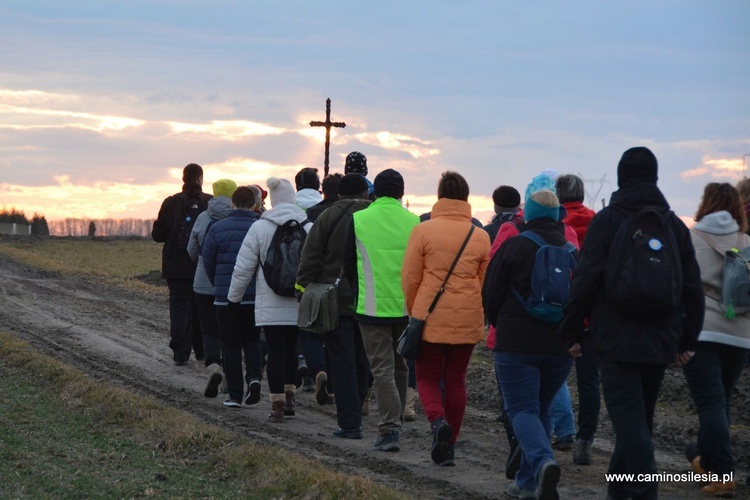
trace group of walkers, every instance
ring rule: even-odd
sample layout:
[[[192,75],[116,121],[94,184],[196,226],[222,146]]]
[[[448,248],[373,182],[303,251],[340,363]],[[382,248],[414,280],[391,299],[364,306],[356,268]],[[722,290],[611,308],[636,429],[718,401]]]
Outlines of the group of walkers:
[[[618,187],[608,206],[596,213],[584,206],[584,183],[578,176],[546,170],[532,179],[523,196],[512,186],[499,186],[493,194],[495,216],[485,227],[472,216],[468,182],[457,172],[444,171],[437,184],[437,201],[428,214],[414,215],[403,206],[404,180],[397,170],[385,169],[369,182],[366,156],[356,151],[347,156],[343,174],[326,175],[321,184],[316,169],[301,169],[294,181],[270,177],[265,186],[239,186],[226,178],[213,183],[213,197],[202,192],[203,171],[196,163],[184,167],[182,191],[164,200],[151,236],[163,244],[163,275],[169,286],[170,330],[174,364],[184,365],[192,353],[207,366],[206,397],[227,393],[226,407],[260,403],[262,376],[267,376],[271,407],[269,422],[278,423],[295,414],[296,390],[310,388],[319,404],[336,404],[337,438],[363,439],[362,417],[373,394],[379,417],[374,450],[397,452],[404,419],[414,419],[414,385],[433,434],[430,456],[437,465],[452,466],[466,406],[466,372],[475,346],[484,339],[493,351],[502,414],[511,450],[506,462],[507,494],[515,498],[556,498],[561,472],[552,449],[572,449],[575,464],[590,465],[602,394],[617,438],[608,471],[613,474],[657,474],[652,436],[657,396],[668,364],[682,365],[699,416],[698,441],[687,445],[686,455],[694,472],[707,480],[701,491],[712,496],[733,496],[736,483],[720,479],[734,470],[729,431],[730,398],[750,351],[750,303],[750,282],[741,280],[734,299],[724,284],[726,261],[737,257],[750,273],[748,224],[750,178],[732,185],[711,183],[705,189],[691,230],[675,215],[657,185],[659,164],[650,149],[638,147],[625,151],[617,167]],[[298,328],[299,303],[309,286],[320,283],[336,285],[338,317],[331,331],[320,334]],[[657,480],[609,482],[608,498],[657,499]],[[410,319],[423,321],[420,355],[414,360],[403,359],[396,346]],[[566,379],[575,365],[579,406],[577,431]]]

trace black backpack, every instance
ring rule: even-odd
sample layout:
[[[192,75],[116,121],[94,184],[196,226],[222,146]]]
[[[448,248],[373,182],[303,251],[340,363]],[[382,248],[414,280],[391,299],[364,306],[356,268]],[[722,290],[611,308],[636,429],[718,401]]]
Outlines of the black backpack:
[[[306,238],[305,224],[310,223],[307,219],[301,223],[294,219],[290,219],[276,229],[268,249],[265,260],[262,264],[263,271],[266,282],[275,294],[288,297],[294,297],[297,273],[301,258],[301,254]]]
[[[622,314],[642,320],[656,320],[667,317],[677,311],[679,307],[682,287],[682,270],[678,246],[672,224],[673,213],[669,209],[651,206],[640,209],[636,212],[629,213],[616,232],[610,249],[604,272],[606,297],[610,305]]]
[[[187,249],[193,227],[198,215],[207,209],[207,203],[201,195],[197,194],[191,194],[181,198],[175,213],[176,219],[174,225],[176,236],[176,244],[177,248],[185,250]]]

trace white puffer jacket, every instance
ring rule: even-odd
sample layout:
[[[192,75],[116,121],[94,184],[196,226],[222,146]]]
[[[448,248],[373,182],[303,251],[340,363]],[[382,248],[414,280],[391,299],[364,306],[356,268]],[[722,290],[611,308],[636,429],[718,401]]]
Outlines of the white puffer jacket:
[[[297,325],[297,303],[295,297],[286,297],[275,294],[266,282],[261,264],[265,259],[271,241],[277,228],[292,218],[302,223],[306,218],[305,211],[292,203],[279,203],[269,210],[263,213],[258,221],[252,225],[245,238],[239,251],[233,272],[228,295],[229,302],[241,302],[244,291],[257,272],[256,287],[255,318],[256,326],[275,325]],[[304,226],[307,232],[313,224],[309,223]]]

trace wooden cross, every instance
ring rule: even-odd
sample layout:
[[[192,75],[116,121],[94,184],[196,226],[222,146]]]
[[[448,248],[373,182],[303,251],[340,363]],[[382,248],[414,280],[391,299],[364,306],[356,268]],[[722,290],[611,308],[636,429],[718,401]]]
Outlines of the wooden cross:
[[[326,121],[310,121],[310,127],[325,127],[326,129],[325,149],[324,166],[324,177],[328,175],[329,169],[329,158],[330,136],[330,127],[345,128],[346,124],[343,122],[331,122],[330,118],[331,112],[331,100],[329,97],[326,101]]]

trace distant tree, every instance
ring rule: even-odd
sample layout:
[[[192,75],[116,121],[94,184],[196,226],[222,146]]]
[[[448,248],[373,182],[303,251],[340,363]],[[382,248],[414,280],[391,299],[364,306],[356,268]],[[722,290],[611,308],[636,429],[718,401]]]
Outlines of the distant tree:
[[[88,231],[88,235],[90,238],[94,238],[96,233],[96,225],[95,223],[92,219],[89,223]]]
[[[32,234],[42,236],[49,236],[50,232],[47,221],[45,217],[36,213],[35,212],[31,221],[32,229]]]
[[[26,217],[23,211],[20,211],[14,208],[9,209],[3,209],[0,213],[0,222],[6,223],[29,224],[29,220]]]

